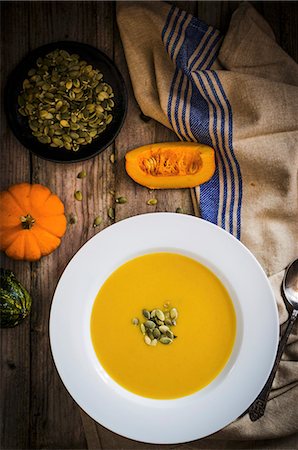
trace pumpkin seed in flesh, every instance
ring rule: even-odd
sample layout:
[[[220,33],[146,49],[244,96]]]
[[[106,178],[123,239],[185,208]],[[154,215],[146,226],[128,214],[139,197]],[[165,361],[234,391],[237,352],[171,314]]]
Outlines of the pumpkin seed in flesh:
[[[134,325],[138,325],[139,323],[139,319],[137,318],[133,318],[132,321],[133,326]]]

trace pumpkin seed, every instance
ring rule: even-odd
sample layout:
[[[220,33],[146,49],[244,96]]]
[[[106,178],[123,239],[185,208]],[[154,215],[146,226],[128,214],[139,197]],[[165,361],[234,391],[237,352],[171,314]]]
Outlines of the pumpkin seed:
[[[122,197],[122,196],[115,199],[116,203],[121,204],[125,204],[127,202],[127,198],[126,197]]]
[[[151,346],[156,346],[158,341],[156,340],[158,339],[152,339],[151,342]]]
[[[176,326],[176,320],[172,320],[172,325],[175,326]]]
[[[156,309],[156,313],[155,313],[157,318],[161,321],[164,321],[165,319],[164,313],[159,309]]]
[[[155,309],[151,311],[150,316],[152,318],[154,318],[156,314],[156,310]]]
[[[146,333],[146,329],[143,323],[140,324],[140,329],[143,335],[144,334]]]
[[[96,216],[98,217],[95,217],[93,224],[94,229],[95,228],[101,224],[102,222],[102,218],[100,216]]]
[[[144,338],[144,340],[147,345],[151,345],[151,340],[149,336],[147,335],[145,335]]]
[[[146,328],[150,328],[148,329],[153,330],[156,326],[156,325],[153,321],[149,320],[147,320],[144,324]]]
[[[172,325],[172,321],[170,319],[166,318],[164,323],[166,324],[164,325],[171,326]]]
[[[170,331],[172,330],[167,330],[166,332],[166,336],[173,340],[174,338],[174,334]]]
[[[137,318],[133,318],[132,321],[133,326],[134,325],[138,325],[139,323],[139,319]]]
[[[149,331],[147,333],[148,336],[151,340],[151,342],[154,338],[153,332]]]
[[[110,161],[113,165],[115,162],[115,155],[113,152],[110,156]]]
[[[109,209],[108,207],[108,217],[112,220],[116,219],[115,218],[115,213],[114,208],[110,207]]]
[[[178,316],[178,313],[176,308],[172,308],[170,311],[170,316],[172,320],[176,320]]]
[[[157,204],[158,203],[157,199],[153,198],[151,200],[150,198],[147,202],[147,205],[153,206]]]
[[[164,323],[164,322],[156,318],[155,320],[156,324],[160,326],[165,324]]]
[[[28,71],[28,77],[23,82],[22,89],[18,97],[19,113],[23,116],[28,117],[29,125],[32,131],[32,135],[38,138],[40,142],[56,147],[64,147],[69,150],[77,151],[81,145],[86,145],[96,138],[105,130],[107,125],[114,119],[110,112],[115,106],[112,99],[114,95],[112,87],[103,81],[103,74],[91,65],[80,59],[79,55],[71,55],[62,49],[57,49],[37,59],[36,66]],[[68,133],[69,128],[73,131],[82,131],[87,132],[87,136],[73,136],[73,141],[65,140],[64,135]],[[62,144],[47,138],[42,135],[52,136],[57,135],[62,136]],[[30,125],[33,121],[37,121],[37,126],[31,127]],[[48,127],[48,132],[44,132],[44,127]]]
[[[87,176],[87,172],[84,170],[83,170],[79,172],[77,176],[77,178],[81,179],[86,177]]]
[[[151,315],[149,311],[145,309],[143,309],[142,312],[143,316],[147,319],[150,319]]]
[[[184,214],[185,212],[181,207],[177,207],[179,208],[176,208],[176,213]]]
[[[171,338],[164,336],[160,338],[159,342],[161,342],[163,344],[167,345],[172,343],[174,341]]]
[[[75,191],[74,196],[77,201],[82,201],[83,198],[82,193],[82,192],[78,190],[79,191]]]
[[[169,329],[169,327],[165,325],[161,325],[160,327],[159,325],[159,330],[162,334],[166,334]]]
[[[154,328],[153,333],[154,337],[157,339],[159,339],[161,335],[161,333],[159,329],[158,328]]]

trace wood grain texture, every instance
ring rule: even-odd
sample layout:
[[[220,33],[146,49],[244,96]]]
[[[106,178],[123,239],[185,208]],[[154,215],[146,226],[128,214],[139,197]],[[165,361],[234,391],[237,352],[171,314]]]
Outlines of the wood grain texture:
[[[30,408],[30,318],[27,318],[20,326],[10,329],[2,329],[0,334],[1,358],[0,375],[1,395],[0,448],[24,448],[29,446],[29,417],[28,413]],[[5,10],[5,15],[1,15],[1,39],[2,43],[1,52],[1,88],[2,92],[8,75],[28,50],[27,24],[28,20],[28,8],[23,4],[19,4],[16,10],[13,4],[7,4]],[[30,181],[30,159],[29,155],[18,142],[8,128],[3,110],[3,101],[1,107],[1,174],[0,178],[1,190],[7,188],[10,184],[25,181]],[[1,254],[1,267],[13,270],[19,280],[31,292],[31,282],[30,263],[15,262]],[[18,30],[18,33],[11,34],[10,30]]]
[[[1,115],[1,189],[6,189],[10,184],[23,181],[39,182],[47,185],[64,200],[67,216],[74,214],[79,221],[74,225],[70,225],[59,249],[37,263],[14,262],[1,255],[1,265],[14,271],[18,278],[32,294],[33,304],[31,316],[15,329],[1,330],[1,413],[0,448],[5,449],[94,449],[113,450],[128,449],[151,450],[162,447],[139,443],[119,436],[97,424],[79,408],[67,392],[55,369],[50,350],[48,335],[48,320],[52,296],[59,277],[69,260],[86,240],[113,222],[107,215],[108,207],[115,207],[115,222],[137,214],[159,211],[174,211],[181,206],[189,215],[194,213],[189,189],[152,192],[134,183],[125,173],[124,157],[127,150],[152,142],[176,141],[176,135],[154,121],[144,122],[140,116],[141,112],[134,98],[123,51],[115,20],[115,2],[47,2],[2,2],[1,30],[2,54],[1,78],[3,84],[12,69],[28,51],[48,42],[62,40],[78,40],[98,47],[115,61],[125,79],[129,95],[128,115],[124,126],[115,143],[94,159],[81,163],[64,165],[47,162],[30,155],[13,136],[6,123],[4,114]],[[257,9],[267,18],[275,33],[277,39],[288,53],[297,60],[297,2],[253,2]],[[226,32],[232,14],[239,2],[179,2],[176,5]],[[297,447],[297,438],[290,437],[282,440],[270,441],[233,442],[214,440],[209,438],[178,446],[161,446],[166,449],[182,448],[189,449],[288,449]],[[125,205],[115,204],[115,197],[109,191],[129,198]],[[73,195],[78,188],[83,192],[83,202],[75,201]],[[93,219],[98,215],[102,216],[103,222],[99,227],[93,228]],[[146,205],[147,200],[153,197],[159,199],[155,207]],[[77,173],[83,169],[87,171],[87,177],[82,180],[77,179]],[[116,156],[116,163],[112,164],[109,157],[114,152]]]

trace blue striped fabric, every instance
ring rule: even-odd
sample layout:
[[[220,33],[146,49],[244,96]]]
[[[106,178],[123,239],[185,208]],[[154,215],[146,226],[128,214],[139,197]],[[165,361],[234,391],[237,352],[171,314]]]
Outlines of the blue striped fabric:
[[[162,40],[166,50],[175,65],[175,71],[170,89],[167,113],[171,125],[181,140],[190,141],[197,141],[211,146],[216,150],[217,166],[216,171],[211,180],[200,187],[200,203],[202,218],[217,224],[240,239],[241,227],[242,181],[240,167],[233,148],[233,118],[231,106],[225,93],[218,74],[212,67],[218,55],[222,39],[220,32],[196,18],[173,6],[170,10],[162,34]]]

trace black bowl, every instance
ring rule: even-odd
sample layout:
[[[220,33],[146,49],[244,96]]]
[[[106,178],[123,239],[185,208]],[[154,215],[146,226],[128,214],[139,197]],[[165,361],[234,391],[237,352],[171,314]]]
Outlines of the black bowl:
[[[86,44],[75,42],[62,41],[52,43],[39,47],[28,54],[18,65],[9,76],[5,89],[4,95],[5,109],[7,116],[8,122],[13,132],[19,141],[33,153],[41,158],[57,162],[65,163],[81,161],[88,159],[100,153],[114,141],[120,130],[124,122],[127,110],[127,93],[124,81],[119,71],[113,62],[104,53],[97,49]],[[101,134],[89,144],[80,147],[78,151],[76,152],[62,148],[53,148],[46,144],[42,144],[33,136],[28,124],[28,119],[18,112],[18,96],[22,89],[23,80],[27,78],[27,74],[30,69],[36,67],[36,61],[39,57],[43,57],[48,53],[56,49],[63,49],[71,53],[75,53],[94,67],[100,70],[103,74],[103,80],[112,86],[114,94],[114,101],[115,105],[112,111],[113,116],[113,120]]]

